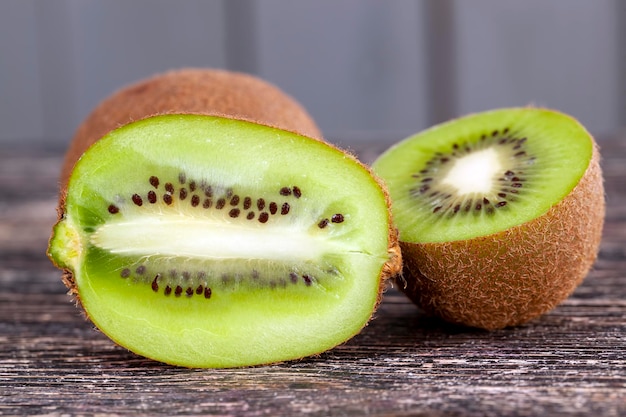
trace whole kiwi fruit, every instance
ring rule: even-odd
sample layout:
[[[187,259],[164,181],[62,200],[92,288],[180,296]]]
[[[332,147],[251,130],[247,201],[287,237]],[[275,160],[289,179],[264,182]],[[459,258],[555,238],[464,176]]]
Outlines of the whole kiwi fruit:
[[[438,125],[408,138],[389,149],[373,165],[373,169],[387,184],[392,201],[392,211],[398,230],[405,264],[400,287],[419,306],[428,312],[454,323],[491,330],[520,325],[551,310],[571,294],[582,281],[594,263],[599,249],[605,212],[604,192],[598,147],[594,139],[577,120],[560,112],[548,109],[528,107],[499,109],[470,115]]]
[[[104,100],[78,129],[62,169],[59,219],[53,230],[48,253],[54,264],[64,271],[64,281],[94,324],[112,340],[136,353],[166,363],[190,367],[238,367],[286,361],[321,353],[351,338],[367,324],[380,301],[387,279],[401,270],[401,258],[396,233],[391,220],[387,192],[371,171],[350,155],[323,141],[316,125],[300,104],[273,86],[249,75],[204,69],[188,69],[166,73],[126,87]]]

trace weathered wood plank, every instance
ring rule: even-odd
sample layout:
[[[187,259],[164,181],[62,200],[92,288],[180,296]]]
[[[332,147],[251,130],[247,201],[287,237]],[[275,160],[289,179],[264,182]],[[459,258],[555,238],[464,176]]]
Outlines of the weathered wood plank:
[[[613,140],[602,143],[608,200],[607,222],[599,260],[582,286],[556,310],[522,327],[488,332],[455,327],[424,315],[394,289],[388,291],[375,319],[358,335],[344,345],[313,358],[283,364],[231,370],[197,370],[172,367],[141,358],[116,345],[92,327],[68,297],[56,271],[45,256],[48,233],[55,218],[56,174],[61,159],[58,153],[1,150],[0,180],[3,184],[0,223],[0,414],[193,414],[270,416],[385,415],[450,416],[552,415],[617,416],[626,414],[626,191],[626,141]],[[365,158],[373,158],[379,149],[369,145],[354,150]]]

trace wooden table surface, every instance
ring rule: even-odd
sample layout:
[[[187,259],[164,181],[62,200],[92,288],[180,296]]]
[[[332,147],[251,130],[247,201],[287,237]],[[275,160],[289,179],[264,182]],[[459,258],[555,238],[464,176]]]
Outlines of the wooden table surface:
[[[606,223],[599,260],[581,287],[556,310],[522,327],[488,332],[455,327],[425,316],[400,294],[389,290],[374,320],[361,333],[347,343],[317,357],[289,363],[230,370],[182,369],[143,359],[117,346],[86,321],[67,295],[58,272],[45,257],[48,236],[55,219],[56,183],[62,152],[5,145],[0,148],[0,402],[0,415],[125,414],[292,416],[465,416],[537,416],[560,415],[589,416],[626,416],[626,135],[601,140],[608,206]],[[368,163],[384,146],[366,144],[354,149]]]

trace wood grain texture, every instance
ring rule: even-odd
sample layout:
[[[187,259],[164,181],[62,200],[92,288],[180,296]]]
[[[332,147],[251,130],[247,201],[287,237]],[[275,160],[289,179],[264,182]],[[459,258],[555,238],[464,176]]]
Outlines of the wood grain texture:
[[[45,257],[48,235],[55,218],[56,185],[61,159],[61,152],[12,148],[0,148],[0,180],[2,184],[0,206],[0,415],[98,414],[102,415],[139,414],[248,416],[363,416],[532,416],[555,415],[586,416],[618,416],[626,414],[626,185],[626,137],[601,141],[607,193],[607,219],[599,261],[581,287],[554,311],[522,327],[488,332],[455,327],[424,315],[394,289],[388,291],[374,321],[354,339],[315,358],[275,365],[226,370],[197,370],[172,367],[141,358],[116,345],[87,322],[66,294],[60,275]],[[368,163],[386,146],[366,144],[353,147]]]

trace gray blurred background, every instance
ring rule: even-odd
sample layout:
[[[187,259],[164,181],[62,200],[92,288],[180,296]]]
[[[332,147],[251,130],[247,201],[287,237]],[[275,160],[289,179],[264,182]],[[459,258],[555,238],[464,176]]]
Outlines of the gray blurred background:
[[[560,109],[580,119],[595,135],[616,132],[626,119],[626,0],[302,0],[0,0],[0,143],[31,143],[38,146],[65,146],[79,123],[98,101],[125,84],[167,69],[188,66],[216,67],[250,72],[274,83],[302,102],[330,139],[399,139],[447,118],[496,107],[532,104]]]

